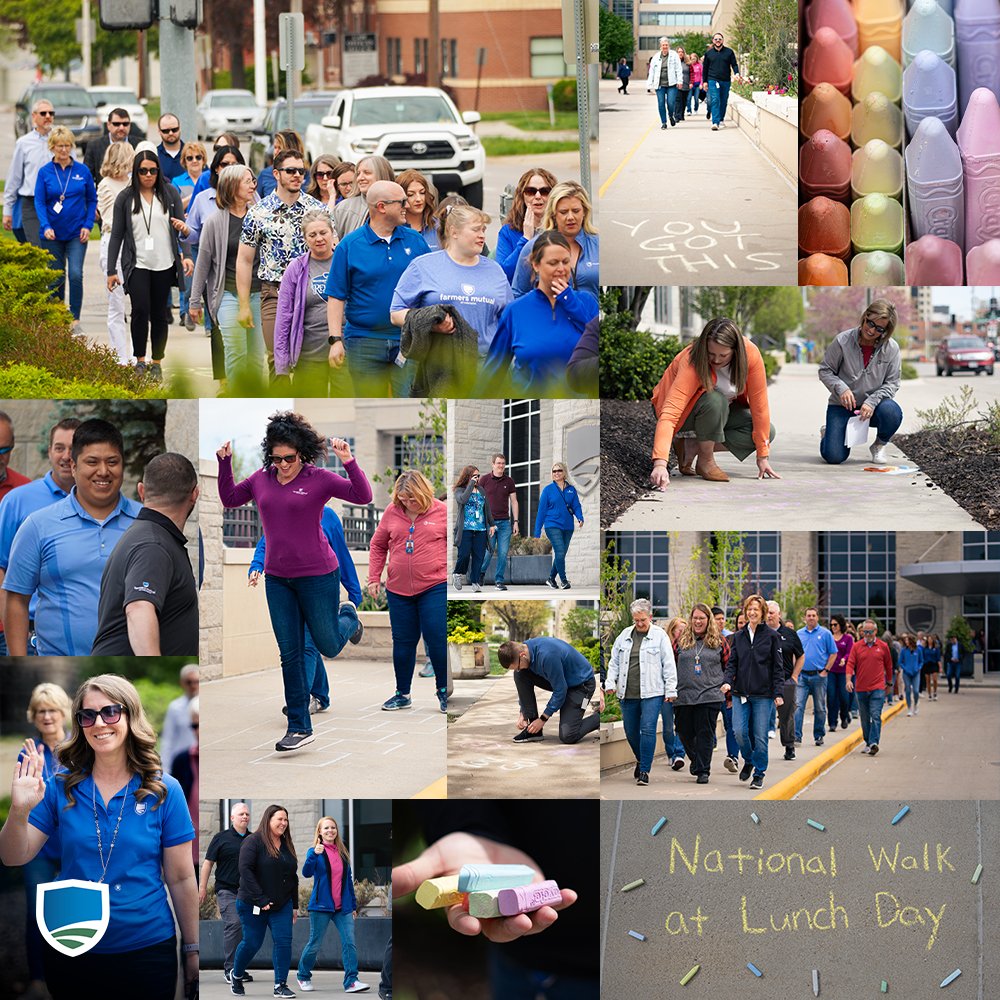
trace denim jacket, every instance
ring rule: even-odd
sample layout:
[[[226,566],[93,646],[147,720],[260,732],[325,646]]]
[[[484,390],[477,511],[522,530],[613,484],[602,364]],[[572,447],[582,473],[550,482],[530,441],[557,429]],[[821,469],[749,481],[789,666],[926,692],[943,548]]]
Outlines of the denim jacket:
[[[677,696],[677,673],[672,648],[665,631],[659,626],[651,624],[647,634],[641,638],[639,661],[641,698],[653,697],[672,698]],[[605,684],[606,690],[614,688],[620,699],[625,695],[630,657],[636,629],[632,626],[622,631],[617,638],[612,649],[611,660]]]

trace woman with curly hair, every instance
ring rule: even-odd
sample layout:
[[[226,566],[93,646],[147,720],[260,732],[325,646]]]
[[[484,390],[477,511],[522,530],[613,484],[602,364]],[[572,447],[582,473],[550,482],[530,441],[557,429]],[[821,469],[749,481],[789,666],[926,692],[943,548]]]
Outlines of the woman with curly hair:
[[[44,959],[46,983],[54,1000],[80,996],[80,983],[141,982],[141,995],[159,1000],[173,1000],[178,975],[174,913],[183,938],[184,980],[189,984],[198,978],[198,893],[189,845],[196,835],[180,784],[163,770],[156,749],[156,736],[146,718],[136,688],[124,677],[106,673],[85,680],[70,706],[74,725],[69,739],[60,745],[59,760],[64,770],[52,775],[33,739],[25,740],[23,757],[15,768],[8,818],[0,832],[0,861],[9,866],[25,864],[41,852],[50,837],[59,842],[61,879],[83,881],[112,890],[104,893],[103,914],[108,915],[107,930],[90,950],[70,957],[47,946]]]
[[[299,413],[279,412],[271,416],[262,443],[263,467],[238,484],[233,481],[231,444],[228,440],[218,450],[220,499],[225,507],[237,507],[255,501],[266,538],[265,589],[273,631],[279,648],[288,718],[288,731],[276,745],[278,751],[294,751],[314,741],[309,713],[309,691],[304,654],[306,624],[321,655],[330,658],[337,656],[347,641],[362,632],[355,605],[349,601],[340,604],[340,573],[338,560],[322,532],[321,519],[325,502],[334,497],[356,504],[369,504],[372,499],[371,486],[352,455],[349,444],[344,439],[332,438],[329,445],[346,470],[347,477],[314,464],[327,454],[327,442]]]
[[[525,244],[544,228],[543,221],[550,194],[557,184],[555,176],[545,168],[533,168],[523,173],[517,184],[510,208],[499,231],[495,258],[503,269],[509,282],[513,282],[518,258]]]

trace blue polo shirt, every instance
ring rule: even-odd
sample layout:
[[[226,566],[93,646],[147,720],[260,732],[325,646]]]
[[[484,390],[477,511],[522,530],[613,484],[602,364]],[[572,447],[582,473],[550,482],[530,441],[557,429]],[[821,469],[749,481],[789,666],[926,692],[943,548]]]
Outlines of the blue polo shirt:
[[[104,881],[109,886],[110,918],[106,934],[92,951],[105,954],[122,952],[152,946],[174,936],[175,928],[162,875],[163,849],[193,841],[195,833],[182,788],[170,774],[159,778],[167,788],[167,796],[158,807],[155,797],[134,798],[141,779],[135,774],[130,781],[117,838]],[[75,805],[68,809],[63,774],[47,782],[44,799],[29,814],[28,822],[47,835],[58,834],[62,850],[60,878],[97,881],[101,875],[94,815],[96,809],[106,861],[126,788],[120,789],[106,806],[89,773],[73,790]]]
[[[837,653],[836,643],[830,630],[818,624],[815,629],[811,631],[804,627],[797,631],[803,647],[805,657],[801,673],[811,674],[825,669],[830,655]]]
[[[410,262],[417,257],[430,252],[424,237],[406,225],[396,227],[389,240],[379,237],[367,222],[343,238],[335,249],[326,286],[326,295],[345,301],[344,336],[392,339],[398,341],[401,331],[392,325],[390,318],[390,306],[396,286]]]
[[[528,640],[526,644],[530,654],[529,669],[547,680],[552,687],[552,694],[543,713],[550,717],[560,710],[565,700],[569,688],[583,684],[586,680],[594,678],[594,670],[588,660],[570,644],[555,638],[543,637]]]
[[[78,501],[75,486],[70,495],[28,516],[15,535],[3,590],[22,594],[38,594],[34,617],[38,655],[86,656],[90,654],[97,627],[101,576],[108,557],[123,533],[135,520],[142,507],[135,501],[120,495],[115,509],[103,522],[99,522],[84,510]]]
[[[10,492],[0,503],[0,570],[7,571],[11,548],[17,531],[29,515],[48,506],[67,496],[67,492],[56,484],[53,474],[50,470],[44,477]]]

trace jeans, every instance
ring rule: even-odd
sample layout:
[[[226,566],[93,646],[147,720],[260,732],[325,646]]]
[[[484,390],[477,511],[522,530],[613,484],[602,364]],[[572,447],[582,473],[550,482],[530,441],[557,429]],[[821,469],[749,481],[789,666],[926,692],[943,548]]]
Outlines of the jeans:
[[[828,464],[841,464],[849,458],[850,450],[844,443],[847,424],[853,413],[843,406],[830,404],[827,408],[826,419],[826,429],[820,445],[821,456]],[[885,399],[876,406],[869,424],[876,429],[876,439],[882,442],[889,442],[901,425],[903,415],[899,404],[892,399]]]
[[[108,293],[107,320],[108,335],[110,347],[116,354],[120,363],[124,365],[129,363],[131,356],[130,344],[125,325],[126,297],[124,289],[120,283],[112,292]],[[99,257],[101,274],[105,276],[107,269],[107,257],[110,234],[104,234],[101,239]],[[119,261],[117,273],[120,281],[124,280]]]
[[[662,701],[660,711],[662,723],[662,732],[665,750],[671,762],[679,759],[683,760],[685,753],[683,743],[675,731],[674,720],[674,703]]]
[[[952,685],[954,680],[954,692],[958,694],[961,675],[961,660],[954,661],[949,660],[946,665],[946,675],[948,682],[948,687],[949,693],[952,693]]]
[[[44,965],[44,951],[43,940],[36,921],[36,900],[37,886],[43,883],[53,881],[57,878],[60,867],[57,859],[49,859],[38,855],[21,867],[24,879],[27,911],[26,932],[26,947],[29,975],[31,980],[41,980],[45,978]]]
[[[393,664],[397,689],[400,694],[409,695],[416,662],[417,646],[422,634],[426,652],[435,670],[435,683],[438,690],[447,689],[447,584],[443,582],[412,596],[398,595],[386,589],[393,646]]]
[[[706,82],[712,123],[717,126],[725,119],[731,83],[727,81],[710,80]]]
[[[392,987],[392,939],[391,934],[386,945],[382,964],[379,988],[379,993],[391,993]]]
[[[802,741],[803,723],[806,703],[811,694],[813,701],[814,717],[813,724],[814,739],[819,740],[825,736],[826,714],[825,710],[826,688],[826,677],[820,676],[819,672],[807,673],[803,670],[799,675],[796,700],[797,704],[795,716],[795,741]]]
[[[0,657],[5,657],[9,655],[5,632],[0,631]]]
[[[677,92],[677,87],[676,85],[667,87],[658,87],[656,91],[658,110],[661,124],[665,124],[668,118],[672,123],[674,120],[674,103]]]
[[[22,226],[26,241],[31,244],[37,246],[42,246],[40,234],[40,224],[35,207],[34,195],[26,196],[19,196],[22,213]]]
[[[700,98],[700,83],[696,83],[692,82],[692,86],[687,96],[687,111],[693,113],[698,111]]]
[[[912,709],[917,707],[919,700],[920,673],[911,675],[904,672],[903,677],[904,693],[908,709]]]
[[[216,318],[222,335],[226,379],[232,384],[239,383],[258,392],[263,384],[265,368],[265,353],[260,314],[260,293],[250,294],[250,303],[254,324],[249,330],[238,323],[239,303],[238,296],[224,290],[218,309]]]
[[[262,910],[254,916],[252,904],[238,899],[236,905],[242,928],[242,940],[236,951],[233,967],[233,976],[244,976],[250,963],[263,943],[266,932],[270,928],[272,940],[272,960],[275,984],[286,983],[290,965],[293,922],[292,915],[294,901],[290,899],[279,909]]]
[[[588,734],[599,728],[600,714],[593,713],[585,719],[584,714],[590,699],[596,689],[596,681],[589,677],[583,684],[568,688],[565,699],[559,710],[559,738],[562,743],[575,744]],[[529,723],[539,717],[534,689],[538,687],[551,692],[552,688],[548,680],[528,669],[514,670],[514,679],[521,713]]]
[[[292,377],[295,395],[300,397],[339,398],[354,396],[353,384],[346,365],[336,368],[330,366],[328,360],[316,361],[304,360],[300,357],[295,367]]]
[[[568,583],[565,565],[565,559],[573,534],[573,528],[565,529],[557,528],[546,525],[544,530],[552,545],[553,553],[553,560],[550,572],[550,579],[561,577],[564,583]]]
[[[491,947],[490,951],[490,981],[492,996],[504,1000],[599,1000],[600,990],[598,980],[554,974],[542,969],[535,969],[517,962],[504,947]]]
[[[885,696],[884,688],[871,691],[858,691],[859,716],[864,740],[867,746],[871,746],[880,743],[881,723],[881,714]]]
[[[627,740],[639,765],[639,771],[648,773],[651,769],[652,761],[655,750],[656,724],[660,707],[664,703],[661,695],[644,698],[623,698],[620,702],[623,724]]]
[[[354,394],[358,396],[403,398],[408,396],[413,365],[409,364],[401,368],[395,362],[400,350],[399,338],[344,336],[348,370],[353,382]]]
[[[846,673],[831,673],[827,674],[827,709],[829,721],[832,728],[839,723],[844,730],[849,726],[851,719],[850,707],[851,697],[846,690]]]
[[[507,558],[512,532],[512,522],[508,519],[496,520],[496,532],[494,536],[496,547],[495,583],[499,584],[503,582],[505,575]],[[485,576],[486,570],[492,556],[487,545],[487,550],[483,560],[481,576]]]
[[[173,936],[153,945],[125,952],[111,953],[97,953],[90,951],[81,955],[65,955],[50,947],[45,947],[45,980],[52,1000],[73,1000],[90,991],[83,983],[102,984],[108,993],[107,984],[141,984],[140,992],[144,1000],[174,1000],[178,976],[177,939]]]
[[[733,724],[744,759],[752,763],[755,775],[763,776],[766,772],[768,764],[768,750],[767,729],[772,699],[765,697],[749,697],[746,702],[734,695],[732,704]]]
[[[316,698],[323,706],[328,706],[330,702],[330,691],[329,680],[323,659],[310,633],[308,626],[304,626],[304,641],[303,654],[307,687],[310,695]]]
[[[301,954],[297,966],[297,978],[304,982],[310,981],[317,956],[330,922],[334,923],[340,937],[343,973],[343,983],[345,991],[358,978],[358,963],[355,939],[353,914],[340,910],[334,913],[309,910],[310,934],[308,941]]]
[[[739,752],[739,744],[733,728],[732,713],[732,709],[723,703],[722,711],[724,724],[727,752],[727,756],[737,759]]]
[[[481,583],[483,575],[484,555],[487,550],[487,532],[483,530],[473,530],[465,527],[458,548],[454,573],[466,575],[469,583]]]
[[[75,321],[80,319],[83,296],[83,271],[87,245],[77,237],[69,240],[53,240],[41,239],[41,247],[54,257],[49,267],[62,272],[55,282],[52,296],[56,301],[63,302],[65,298],[66,278],[69,282],[69,307]]]
[[[691,761],[691,767],[696,775],[710,775],[713,746],[718,714],[724,703],[710,703],[693,705],[673,705],[676,730]]]
[[[305,663],[304,629],[307,625],[319,652],[330,658],[336,657],[358,626],[358,615],[352,606],[346,605],[337,613],[340,595],[340,573],[338,569],[328,574],[290,578],[266,574],[265,587],[272,628],[279,648],[286,705],[288,709],[288,733],[312,733],[309,711],[309,688]]]
[[[242,939],[242,926],[236,906],[237,897],[235,891],[217,888],[216,896],[223,924],[224,971],[232,971],[235,953]]]

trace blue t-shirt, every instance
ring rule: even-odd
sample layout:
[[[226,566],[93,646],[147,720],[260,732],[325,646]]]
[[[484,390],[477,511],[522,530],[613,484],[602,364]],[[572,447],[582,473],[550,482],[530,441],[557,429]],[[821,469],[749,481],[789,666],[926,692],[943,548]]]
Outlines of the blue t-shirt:
[[[130,951],[159,943],[175,935],[174,919],[169,906],[162,873],[163,849],[191,842],[196,834],[180,783],[168,774],[160,778],[167,789],[167,796],[157,808],[155,796],[134,799],[140,781],[137,774],[105,804],[89,774],[74,789],[75,805],[67,809],[63,774],[46,783],[45,798],[30,812],[28,822],[47,835],[59,834],[62,860],[60,879],[99,880],[101,873],[94,816],[95,807],[106,861],[124,796],[128,793],[104,882],[109,886],[110,918],[106,934],[93,950],[97,955]]]
[[[505,306],[513,300],[513,294],[501,267],[494,261],[480,256],[472,267],[458,264],[444,251],[436,251],[417,258],[410,263],[399,280],[392,298],[391,311],[438,305],[453,305],[478,334],[478,346],[481,356],[486,354],[495,334],[499,319]]]
[[[826,669],[829,656],[837,653],[837,648],[831,632],[821,625],[817,625],[811,632],[805,627],[798,629],[798,634],[802,643],[805,656],[802,673],[813,673]]]
[[[465,530],[475,530],[482,531],[486,530],[486,525],[484,513],[485,496],[476,489],[470,495],[464,506],[463,526]]]
[[[552,687],[552,694],[543,713],[550,717],[562,707],[569,688],[581,685],[594,677],[594,670],[590,663],[581,653],[568,643],[556,638],[542,637],[528,640],[526,644],[529,650],[530,660],[529,669],[547,680]]]
[[[372,337],[399,340],[400,331],[391,324],[390,307],[395,289],[403,273],[414,258],[430,252],[422,236],[407,226],[397,226],[388,241],[378,236],[366,223],[343,238],[335,249],[326,288],[327,295],[345,301],[344,337]]]

